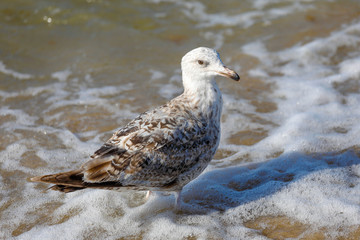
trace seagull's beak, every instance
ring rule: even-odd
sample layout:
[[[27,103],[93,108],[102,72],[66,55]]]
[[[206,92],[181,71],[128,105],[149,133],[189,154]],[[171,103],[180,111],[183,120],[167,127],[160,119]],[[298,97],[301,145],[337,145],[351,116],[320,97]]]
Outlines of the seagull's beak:
[[[229,78],[230,78],[236,81],[239,81],[240,79],[239,75],[233,70],[228,68],[225,66],[222,67],[224,68],[220,71],[216,71],[219,75]]]

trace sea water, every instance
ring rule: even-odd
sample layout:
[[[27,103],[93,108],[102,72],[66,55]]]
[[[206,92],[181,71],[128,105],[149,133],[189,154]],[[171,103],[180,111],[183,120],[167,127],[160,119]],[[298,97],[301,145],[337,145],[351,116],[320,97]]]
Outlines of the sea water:
[[[339,1],[302,0],[292,1],[283,0],[227,1],[116,1],[95,0],[79,1],[43,1],[3,0],[0,7],[0,239],[286,239],[360,239],[360,2],[353,0]],[[29,182],[30,177],[74,169],[78,167],[111,136],[114,131],[142,112],[164,103],[182,92],[180,60],[185,53],[199,46],[213,47],[219,51],[224,63],[238,72],[241,77],[240,83],[222,78],[216,79],[224,96],[221,142],[217,153],[205,172],[182,190],[183,211],[174,210],[174,195],[154,192],[146,202],[144,192],[96,190],[85,190],[67,194],[47,190],[48,185]]]

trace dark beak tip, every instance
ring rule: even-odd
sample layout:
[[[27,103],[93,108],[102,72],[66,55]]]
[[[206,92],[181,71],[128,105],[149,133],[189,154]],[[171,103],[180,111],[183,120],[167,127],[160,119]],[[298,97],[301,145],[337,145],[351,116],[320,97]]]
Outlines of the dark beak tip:
[[[217,71],[218,74],[225,77],[229,78],[233,80],[238,81],[240,80],[240,76],[233,70],[228,68],[225,66],[224,65],[225,70],[223,71]]]
[[[240,76],[233,70],[225,66],[224,67],[226,70],[226,74],[224,75],[228,75],[226,76],[236,81],[239,81],[240,80]]]
[[[232,78],[233,80],[238,81],[240,80],[240,77],[236,72]]]

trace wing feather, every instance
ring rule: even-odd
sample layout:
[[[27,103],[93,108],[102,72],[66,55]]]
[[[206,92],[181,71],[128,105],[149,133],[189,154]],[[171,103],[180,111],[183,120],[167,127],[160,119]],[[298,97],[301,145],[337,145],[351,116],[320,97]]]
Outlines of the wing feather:
[[[118,181],[125,185],[156,185],[169,183],[174,180],[174,177],[192,167],[195,160],[204,152],[199,150],[199,146],[207,144],[206,127],[206,122],[187,116],[171,115],[154,114],[154,112],[149,112],[141,115],[129,123],[128,125],[114,133],[112,137],[98,150],[92,156],[93,160],[86,163],[81,167],[84,169],[84,180],[88,182],[97,182]],[[205,146],[204,151],[208,151]]]

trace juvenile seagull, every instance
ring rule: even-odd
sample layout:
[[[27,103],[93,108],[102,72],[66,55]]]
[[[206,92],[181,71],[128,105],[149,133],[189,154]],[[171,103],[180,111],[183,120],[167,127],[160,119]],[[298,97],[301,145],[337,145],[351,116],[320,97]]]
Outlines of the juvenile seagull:
[[[176,193],[176,206],[178,206],[182,188],[201,173],[205,169],[217,150],[220,138],[220,120],[222,108],[222,98],[221,93],[215,81],[215,76],[219,75],[238,81],[240,78],[236,72],[224,66],[219,55],[214,49],[199,47],[187,53],[182,59],[181,63],[184,92],[164,105],[141,114],[122,128],[115,132],[107,142],[91,156],[91,160],[85,163],[78,169],[72,171],[35,177],[30,181],[54,184],[50,189],[67,193],[87,188],[151,190],[158,191],[172,191]]]

